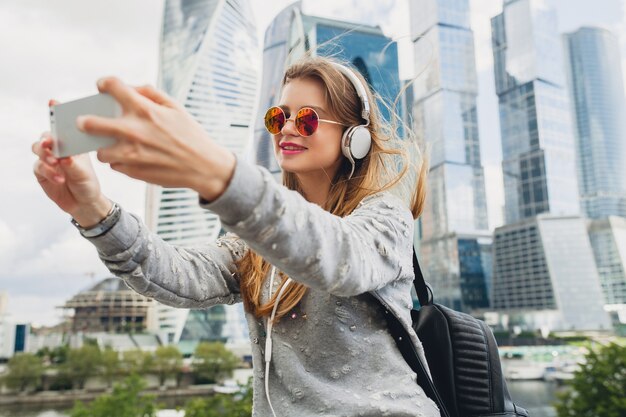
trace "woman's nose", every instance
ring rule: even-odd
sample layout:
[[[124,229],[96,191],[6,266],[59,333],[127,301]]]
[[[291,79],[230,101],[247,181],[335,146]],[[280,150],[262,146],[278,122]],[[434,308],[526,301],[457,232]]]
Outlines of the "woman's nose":
[[[282,129],[281,128],[281,133],[284,135],[296,136],[300,135],[296,128],[295,124],[295,120],[291,119],[287,119]]]

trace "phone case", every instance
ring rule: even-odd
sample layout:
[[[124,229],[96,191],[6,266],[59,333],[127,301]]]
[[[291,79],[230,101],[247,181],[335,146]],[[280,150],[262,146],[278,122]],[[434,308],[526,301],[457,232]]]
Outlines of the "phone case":
[[[78,116],[87,114],[113,118],[121,116],[121,108],[112,96],[103,93],[56,105],[50,107],[50,117],[51,133],[54,140],[53,145],[53,154],[58,158],[90,152],[113,144],[117,141],[113,138],[90,135],[79,130],[76,125],[76,120]]]

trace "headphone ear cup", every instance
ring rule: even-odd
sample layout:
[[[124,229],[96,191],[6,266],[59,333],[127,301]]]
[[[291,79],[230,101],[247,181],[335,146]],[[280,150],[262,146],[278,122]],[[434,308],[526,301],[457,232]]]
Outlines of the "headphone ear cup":
[[[342,136],[341,143],[341,149],[343,154],[346,158],[352,162],[354,162],[353,157],[351,153],[350,147],[351,139],[351,132],[354,130],[355,126],[349,126],[345,131]]]
[[[362,125],[348,127],[342,138],[342,149],[344,156],[351,160],[359,160],[365,158],[369,151],[371,146],[371,134],[367,127]]]

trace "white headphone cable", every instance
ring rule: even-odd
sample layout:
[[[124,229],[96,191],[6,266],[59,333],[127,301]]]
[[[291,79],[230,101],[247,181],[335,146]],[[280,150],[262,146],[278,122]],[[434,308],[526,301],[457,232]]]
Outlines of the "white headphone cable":
[[[271,335],[273,327],[273,323],[279,302],[285,290],[292,280],[288,277],[280,289],[276,298],[271,315],[267,322],[267,332],[264,357],[265,359],[265,391],[267,400],[271,411],[274,417],[277,417],[272,405],[269,392],[269,372],[272,353],[272,346]],[[274,280],[276,273],[276,268],[272,265],[269,293],[271,299]]]

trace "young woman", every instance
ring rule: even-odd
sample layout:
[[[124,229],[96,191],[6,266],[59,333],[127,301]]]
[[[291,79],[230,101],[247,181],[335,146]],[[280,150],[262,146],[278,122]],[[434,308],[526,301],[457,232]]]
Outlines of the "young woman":
[[[218,214],[224,228],[231,232],[214,243],[188,249],[169,245],[148,230],[139,219],[108,200],[102,193],[87,154],[58,160],[52,157],[49,133],[32,146],[39,158],[33,170],[42,188],[94,245],[106,266],[135,290],[164,304],[184,308],[205,308],[221,303],[244,302],[252,347],[254,371],[254,416],[440,416],[435,404],[426,397],[390,335],[379,300],[404,323],[423,359],[422,346],[410,327],[413,221],[420,213],[424,196],[425,164],[416,172],[405,151],[393,145],[396,131],[383,124],[371,92],[360,74],[328,58],[307,58],[291,66],[284,76],[280,103],[268,110],[264,123],[273,136],[275,155],[283,171],[283,186],[275,182],[266,170],[248,163],[215,144],[179,104],[150,87],[129,88],[113,77],[98,82],[100,91],[113,95],[123,108],[122,118],[80,117],[77,123],[83,131],[118,138],[116,145],[98,150],[98,160],[129,176],[166,187],[185,187],[199,192],[199,205]],[[413,192],[403,192],[403,185],[412,184]]]

